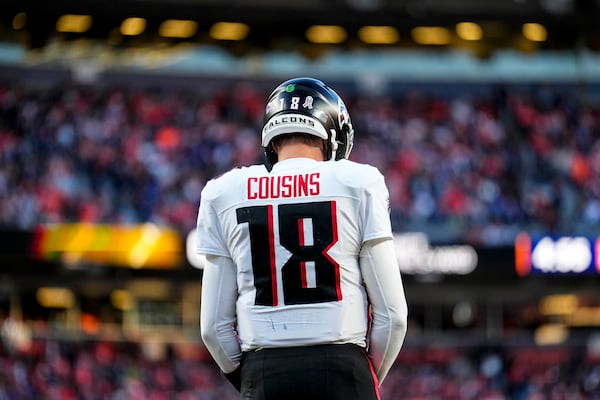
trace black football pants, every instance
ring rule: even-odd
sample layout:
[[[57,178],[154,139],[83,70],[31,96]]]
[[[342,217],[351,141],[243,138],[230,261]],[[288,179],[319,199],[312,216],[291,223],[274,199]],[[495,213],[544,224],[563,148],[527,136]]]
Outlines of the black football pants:
[[[246,400],[379,400],[378,382],[367,354],[361,347],[349,343],[339,345],[326,345],[273,349],[266,349],[244,353],[241,365],[241,399]]]

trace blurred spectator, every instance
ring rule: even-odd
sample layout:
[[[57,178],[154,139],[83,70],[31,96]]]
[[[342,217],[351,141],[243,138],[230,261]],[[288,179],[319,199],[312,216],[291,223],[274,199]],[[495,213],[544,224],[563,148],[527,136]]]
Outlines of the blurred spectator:
[[[188,345],[184,348],[177,345],[162,344],[169,350],[158,357],[148,355],[142,343],[119,342],[37,339],[31,350],[8,353],[0,348],[0,399],[75,399],[98,400],[170,399],[183,400],[233,400],[239,396],[219,372],[201,345]],[[597,358],[590,358],[583,347],[558,346],[540,347],[507,345],[488,347],[484,345],[463,346],[407,346],[402,352],[381,389],[383,400],[409,400],[426,399],[467,400],[600,399],[600,364]]]
[[[357,93],[347,95],[357,134],[361,136],[352,155],[354,160],[374,164],[382,170],[390,188],[394,230],[423,231],[434,241],[474,242],[485,245],[511,244],[520,229],[536,233],[593,234],[600,226],[600,105],[579,102],[571,92],[539,87],[524,89],[507,87],[487,95],[470,93],[466,85],[463,95],[434,95],[418,90],[375,98]],[[137,223],[149,221],[174,226],[184,234],[193,229],[201,190],[206,180],[235,166],[255,163],[260,146],[259,140],[264,96],[251,82],[240,82],[222,90],[203,93],[181,89],[87,86],[65,83],[50,88],[8,84],[0,85],[0,226],[29,230],[39,223],[80,221],[114,223]]]

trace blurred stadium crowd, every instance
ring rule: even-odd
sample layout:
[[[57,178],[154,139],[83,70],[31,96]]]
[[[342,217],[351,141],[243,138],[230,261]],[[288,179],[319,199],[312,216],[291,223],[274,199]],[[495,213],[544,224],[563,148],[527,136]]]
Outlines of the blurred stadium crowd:
[[[227,381],[223,378],[203,347],[174,345],[167,347],[128,342],[83,341],[79,342],[47,340],[37,340],[24,352],[5,345],[0,352],[0,399],[95,400],[225,400],[239,398]],[[566,400],[600,400],[600,359],[585,357],[582,349],[566,347],[533,348],[489,347],[460,348],[434,347],[429,349],[405,348],[381,388],[381,397],[385,400],[423,400],[427,399],[462,400],[539,400],[543,399]]]
[[[471,90],[467,84],[458,93],[440,88],[434,94],[418,87],[377,96],[355,90],[344,93],[355,126],[356,140],[351,159],[377,165],[386,177],[391,193],[394,230],[426,232],[433,242],[470,242],[482,245],[510,245],[519,231],[586,235],[600,228],[600,102],[573,85],[558,89],[543,85],[525,86],[490,85],[486,91]],[[152,222],[174,226],[184,234],[194,228],[200,193],[206,180],[235,166],[263,162],[259,139],[266,92],[250,81],[241,81],[219,90],[189,90],[184,88],[84,85],[69,83],[41,86],[4,82],[0,86],[0,226],[29,230],[39,223],[84,221],[115,223]]]

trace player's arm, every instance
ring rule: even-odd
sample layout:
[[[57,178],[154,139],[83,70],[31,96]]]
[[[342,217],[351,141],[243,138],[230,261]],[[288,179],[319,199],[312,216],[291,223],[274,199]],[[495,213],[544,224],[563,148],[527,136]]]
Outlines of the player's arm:
[[[373,363],[380,384],[388,373],[400,350],[406,334],[407,326],[407,316],[408,312],[403,285],[395,253],[395,249],[391,238],[366,241],[360,251],[360,262],[362,273],[372,310],[372,322],[368,340],[369,344],[368,351]]]
[[[201,302],[201,316],[200,325],[202,338],[208,350],[222,371],[226,374],[232,373],[239,367],[241,356],[241,349],[235,328],[236,318],[236,310],[237,288],[236,267],[231,258],[222,256],[207,255],[203,274]]]

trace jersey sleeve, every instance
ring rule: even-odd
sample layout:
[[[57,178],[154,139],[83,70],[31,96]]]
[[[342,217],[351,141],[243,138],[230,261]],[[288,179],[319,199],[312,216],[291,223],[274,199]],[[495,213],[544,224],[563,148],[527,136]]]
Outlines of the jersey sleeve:
[[[391,226],[390,213],[389,193],[383,176],[376,168],[371,168],[367,170],[371,175],[364,189],[361,207],[360,206],[361,217],[363,221],[363,242],[375,239],[389,238],[393,238]]]
[[[214,256],[207,256],[202,282],[201,303],[201,318],[200,322],[201,334],[203,341],[211,355],[224,373],[230,373],[238,368],[241,357],[241,348],[235,328],[237,291],[236,280],[236,268],[231,258]]]
[[[369,334],[369,352],[380,383],[383,381],[399,353],[406,335],[408,310],[401,276],[396,257],[393,241],[385,239],[366,243],[361,250],[360,257],[361,270],[372,309],[372,322]]]
[[[207,185],[202,192],[201,200],[198,215],[196,233],[196,252],[200,254],[209,255],[214,255],[230,257],[229,253],[222,235],[221,225],[218,214],[213,207],[209,184]]]

